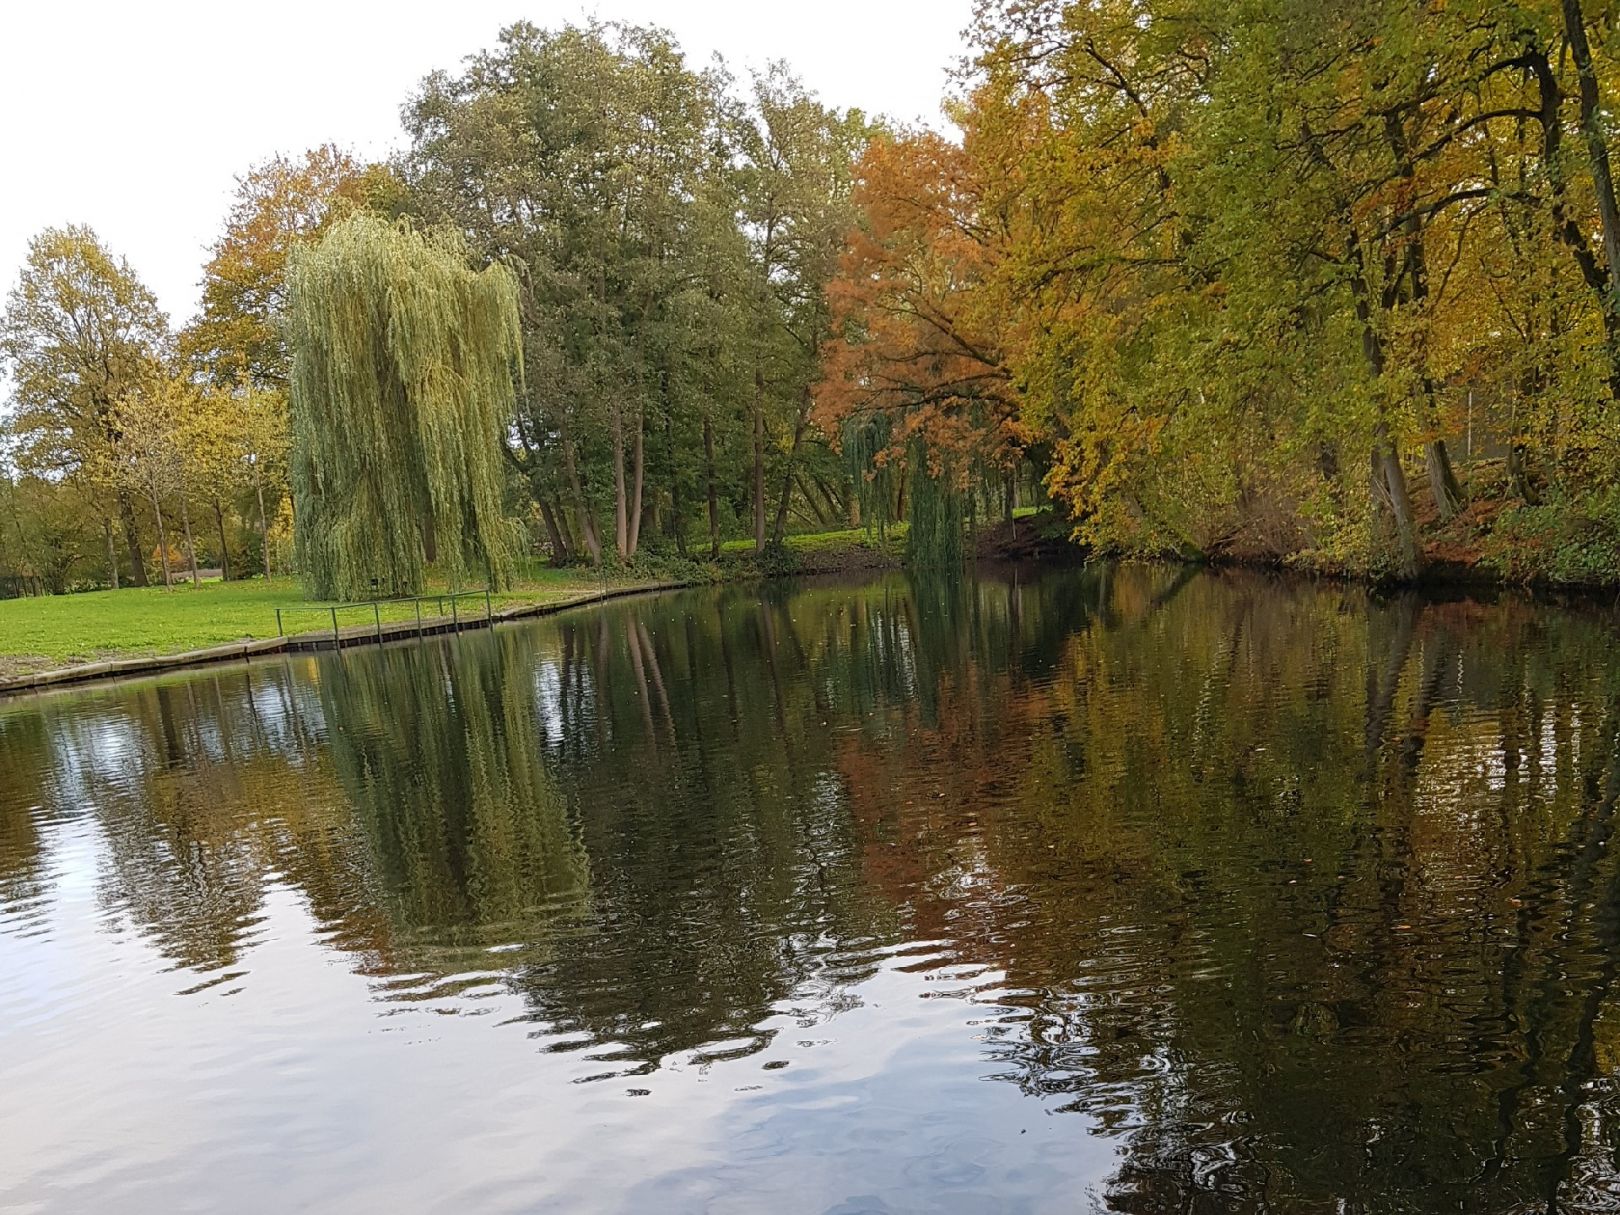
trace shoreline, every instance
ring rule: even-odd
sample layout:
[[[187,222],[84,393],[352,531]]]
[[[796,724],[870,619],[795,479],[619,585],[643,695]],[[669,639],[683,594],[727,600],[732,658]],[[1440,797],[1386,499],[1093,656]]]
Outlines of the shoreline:
[[[798,552],[792,569],[761,570],[749,558],[721,564],[718,578],[666,577],[582,592],[548,602],[509,603],[486,617],[456,621],[447,617],[346,627],[335,638],[330,632],[314,631],[267,639],[246,639],[176,652],[115,657],[0,677],[0,700],[41,692],[235,662],[246,663],[280,655],[337,650],[481,630],[514,621],[537,618],[626,597],[708,585],[719,586],[774,579],[905,568],[899,552],[852,544]],[[1062,566],[1104,561],[1166,565],[1194,572],[1246,571],[1345,585],[1359,585],[1376,594],[1515,594],[1551,603],[1599,603],[1620,593],[1620,582],[1567,583],[1513,580],[1483,565],[1443,559],[1429,562],[1416,578],[1404,579],[1260,556],[1180,557],[1173,554],[1092,554],[1067,542],[1055,544],[1049,536],[1007,543],[994,526],[980,536],[972,561]]]
[[[268,657],[336,650],[484,630],[507,622],[550,615],[634,595],[651,594],[699,585],[691,581],[663,580],[608,588],[546,603],[513,604],[495,610],[491,616],[456,622],[443,617],[422,622],[390,622],[377,627],[351,627],[334,638],[328,633],[304,633],[269,639],[239,641],[174,653],[104,660],[0,678],[0,700],[58,689],[103,683],[228,663],[247,663]]]
[[[1443,559],[1431,561],[1412,578],[1300,563],[1274,557],[1248,556],[1207,558],[1179,557],[1174,555],[1120,553],[1091,558],[1095,559],[1164,564],[1213,571],[1252,571],[1361,587],[1378,594],[1477,594],[1484,593],[1521,595],[1535,600],[1597,602],[1620,596],[1620,580],[1582,582],[1511,578],[1485,565]]]

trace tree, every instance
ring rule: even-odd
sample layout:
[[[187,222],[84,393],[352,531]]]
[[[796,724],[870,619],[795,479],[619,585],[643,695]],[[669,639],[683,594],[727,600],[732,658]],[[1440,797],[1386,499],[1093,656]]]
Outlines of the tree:
[[[814,385],[820,374],[820,355],[832,328],[826,295],[845,236],[855,220],[851,198],[853,162],[869,131],[860,112],[840,113],[823,105],[778,63],[754,81],[751,111],[740,124],[740,215],[752,252],[750,295],[755,316],[752,329],[753,389],[749,404],[752,444],[751,498],[756,552],[782,540],[801,449],[810,427]],[[775,518],[767,534],[766,448],[772,413],[780,415],[784,433],[781,484]]]
[[[1617,65],[1577,0],[1326,6],[1271,0],[1236,7],[1211,0],[990,1],[976,12],[976,69],[954,111],[961,141],[913,132],[875,146],[861,166],[860,216],[830,294],[839,324],[821,394],[822,426],[843,429],[874,483],[922,428],[992,446],[999,414],[1007,446],[1051,450],[1047,487],[1071,512],[1077,536],[1098,547],[1206,557],[1237,552],[1412,577],[1423,567],[1430,528],[1465,544],[1496,535],[1511,555],[1551,525],[1567,538],[1542,552],[1583,552],[1598,533],[1620,553],[1620,464],[1603,435],[1620,392],[1620,309],[1616,308],[1614,195],[1603,113]],[[1519,505],[1470,509],[1470,494],[1495,491],[1493,470],[1466,491],[1451,450],[1479,418],[1506,450],[1504,483]]]
[[[811,437],[809,394],[827,324],[823,290],[849,222],[850,161],[865,131],[862,119],[823,107],[779,67],[759,79],[749,98],[738,98],[722,68],[694,71],[665,33],[633,26],[592,24],[547,32],[521,22],[503,31],[498,46],[471,58],[462,75],[431,75],[406,113],[413,145],[404,170],[414,199],[428,217],[452,221],[485,256],[512,259],[519,272],[528,381],[508,438],[509,461],[530,490],[554,552],[633,558],[651,533],[685,551],[694,500],[704,500],[711,552],[717,552],[724,510],[752,510],[758,547],[770,533],[767,484],[780,469],[776,533],[781,532]]]
[[[235,397],[233,402],[237,417],[237,426],[229,432],[229,462],[223,467],[227,484],[231,484],[231,473],[244,477],[254,494],[265,577],[270,579],[275,573],[270,540],[271,527],[266,506],[265,486],[267,479],[278,485],[288,483],[292,440],[287,422],[287,401],[283,394],[270,390],[250,390]]]
[[[387,169],[358,160],[329,143],[307,151],[300,161],[279,155],[252,167],[237,182],[234,202],[204,268],[200,315],[179,335],[181,353],[216,384],[286,390],[290,367],[285,338],[286,279],[288,263],[296,250],[316,241],[333,222],[369,204],[384,202],[394,190]]]
[[[11,372],[16,413],[12,424],[19,441],[18,460],[25,468],[55,476],[73,476],[109,466],[120,436],[116,405],[152,379],[168,342],[167,321],[156,300],[123,259],[114,257],[87,226],[46,229],[31,241],[20,279],[10,294],[0,328],[0,354]],[[120,483],[113,494],[135,585],[144,586],[147,580],[132,489]]]
[[[103,479],[130,492],[145,494],[152,508],[158,539],[158,554],[165,587],[172,589],[171,549],[164,514],[164,502],[176,498],[185,501],[185,468],[180,433],[188,407],[197,394],[189,384],[155,374],[139,387],[117,400],[112,412],[117,435]],[[194,583],[197,573],[188,507],[185,511],[186,546]]]
[[[597,561],[605,550],[603,514],[620,560],[637,552],[660,453],[647,439],[686,427],[691,383],[700,371],[689,314],[714,289],[716,218],[714,179],[724,168],[718,76],[690,71],[674,43],[657,30],[594,24],[548,32],[520,22],[502,31],[498,46],[472,58],[462,76],[430,75],[405,115],[413,141],[406,176],[427,215],[452,220],[486,256],[510,259],[520,270],[525,357],[531,373],[509,434],[509,460],[528,485],[558,552],[580,549]],[[680,519],[681,481],[666,442],[664,476],[673,518]]]
[[[868,484],[885,486],[878,520],[888,517],[889,467],[903,465],[909,448],[918,449],[917,469],[926,468],[954,494],[967,489],[974,468],[1009,479],[1021,456],[1017,397],[1007,367],[993,287],[1010,235],[1000,227],[971,128],[964,147],[931,132],[892,135],[869,143],[858,165],[855,195],[862,223],[850,233],[837,276],[827,287],[833,336],[825,345],[824,378],[816,390],[816,421],[859,456],[853,473]],[[877,504],[870,493],[861,495],[869,508]]]
[[[514,408],[514,378],[522,368],[516,278],[502,265],[471,271],[459,244],[361,213],[335,224],[318,245],[295,257],[289,275],[289,340],[292,352],[292,475],[299,560],[317,596],[359,598],[377,582],[394,594],[420,592],[428,564],[439,563],[455,581],[476,565],[497,589],[511,580],[511,536],[502,508],[504,474],[498,444]]]

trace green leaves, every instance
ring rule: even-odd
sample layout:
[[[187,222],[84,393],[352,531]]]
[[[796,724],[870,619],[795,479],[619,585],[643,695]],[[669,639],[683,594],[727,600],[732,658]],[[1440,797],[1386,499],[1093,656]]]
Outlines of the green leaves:
[[[294,257],[289,280],[289,336],[292,353],[292,472],[299,562],[318,598],[362,598],[378,586],[392,594],[420,592],[429,562],[438,562],[453,582],[476,570],[498,589],[511,580],[513,537],[503,511],[502,436],[514,410],[514,377],[520,373],[522,354],[516,279],[503,265],[472,271],[457,240],[424,236],[403,223],[392,225],[362,212],[335,225],[317,246]]]

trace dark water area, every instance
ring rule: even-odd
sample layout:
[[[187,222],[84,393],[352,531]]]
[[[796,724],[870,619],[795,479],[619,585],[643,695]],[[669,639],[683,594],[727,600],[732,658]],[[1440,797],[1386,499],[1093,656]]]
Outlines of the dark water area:
[[[1620,1210],[1620,843],[1620,683],[1612,613],[1504,600],[1436,602],[1245,575],[1099,568],[988,573],[953,588],[899,577],[679,592],[452,640],[258,664],[0,704],[0,1209],[19,1212],[1074,1212],[1564,1212]]]

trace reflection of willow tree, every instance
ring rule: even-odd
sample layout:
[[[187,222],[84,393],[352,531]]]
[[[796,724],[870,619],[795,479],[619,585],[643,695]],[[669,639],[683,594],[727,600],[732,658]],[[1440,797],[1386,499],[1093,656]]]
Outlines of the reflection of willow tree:
[[[349,793],[373,854],[379,899],[402,942],[448,946],[524,943],[538,945],[559,908],[575,915],[588,905],[588,864],[566,813],[563,795],[546,765],[535,688],[521,639],[504,633],[370,654],[325,664],[321,669],[321,696],[332,763]]]
[[[949,923],[961,952],[1004,967],[1020,997],[991,1041],[1006,1074],[1032,1091],[1091,1112],[1127,1143],[1110,1200],[1122,1210],[1212,1209],[1258,1197],[1282,1207],[1341,1198],[1354,1209],[1429,1210],[1471,1199],[1487,1210],[1614,1186],[1617,1133],[1593,1112],[1615,1058],[1613,981],[1620,954],[1620,858],[1611,858],[1620,685],[1604,660],[1613,636],[1601,623],[1517,606],[1424,605],[1233,578],[1172,587],[1170,574],[1118,571],[1096,613],[1109,627],[1082,627],[1067,641],[1058,678],[1045,684],[981,661],[944,672],[932,721],[915,704],[895,703],[909,740],[903,749],[853,741],[842,758],[860,819],[875,841],[893,840],[879,877],[920,893],[919,926]]]
[[[1046,669],[1094,584],[1084,580],[1043,583],[1038,590],[887,579],[874,584],[748,588],[634,604],[560,622],[557,753],[578,803],[598,907],[590,931],[561,945],[553,962],[523,976],[540,1016],[599,1042],[616,1042],[645,1067],[676,1051],[750,1050],[760,1042],[757,1026],[771,1010],[794,1006],[825,1016],[878,964],[871,947],[903,939],[894,904],[912,896],[872,882],[887,849],[861,839],[866,826],[849,814],[850,782],[837,774],[845,739],[858,736],[879,750],[906,745],[907,728],[886,716],[885,706],[911,704],[929,722],[942,717],[937,690],[973,673],[972,655],[982,654],[1001,671]],[[1027,603],[1039,627],[1025,629],[1020,613]]]
[[[817,660],[837,631],[811,635],[823,607],[773,588],[632,604],[559,622],[557,759],[564,769],[591,862],[596,914],[585,931],[561,944],[553,961],[519,975],[540,1017],[601,1042],[616,1042],[645,1067],[672,1053],[706,1048],[745,1051],[761,1045],[756,1026],[795,992],[823,1011],[853,972],[826,973],[826,941],[873,941],[887,920],[863,899],[841,796],[829,778],[827,715]]]

